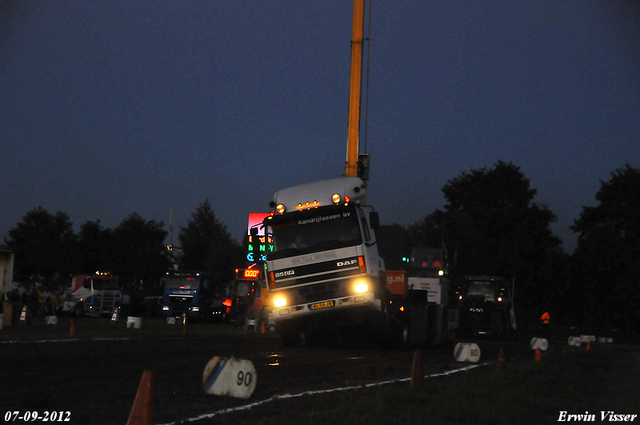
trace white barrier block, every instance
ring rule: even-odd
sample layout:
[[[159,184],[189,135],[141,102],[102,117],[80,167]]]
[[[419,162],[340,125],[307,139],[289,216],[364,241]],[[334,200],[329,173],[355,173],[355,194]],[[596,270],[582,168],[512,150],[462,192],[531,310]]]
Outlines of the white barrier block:
[[[176,318],[174,317],[167,317],[166,319],[166,323],[170,325],[175,325],[176,323]]]
[[[46,324],[49,325],[56,325],[57,323],[57,317],[55,316],[46,316],[45,321]]]
[[[227,396],[242,398],[249,398],[255,389],[257,381],[256,369],[251,361],[232,358],[218,357],[216,356],[211,359],[206,366],[203,373],[203,389],[207,394]]]
[[[472,362],[477,363],[479,360],[481,355],[481,351],[479,347],[476,343],[457,343],[454,349],[454,358],[459,362]]]
[[[140,317],[128,317],[127,322],[127,328],[141,329],[141,324],[142,318]]]
[[[539,338],[533,337],[530,343],[531,349],[536,350],[546,351],[548,348],[548,343],[547,339],[543,338]]]
[[[593,335],[581,335],[580,338],[582,342],[594,342],[596,341],[596,337]]]
[[[571,346],[575,346],[577,347],[581,345],[582,341],[580,337],[579,337],[572,336],[568,338],[568,344]]]

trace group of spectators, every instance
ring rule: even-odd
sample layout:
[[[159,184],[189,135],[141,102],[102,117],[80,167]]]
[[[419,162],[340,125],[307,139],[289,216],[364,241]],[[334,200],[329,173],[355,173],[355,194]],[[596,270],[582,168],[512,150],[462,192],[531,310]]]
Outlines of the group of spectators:
[[[21,295],[16,288],[4,294],[0,290],[0,298],[3,302],[0,305],[0,313],[2,310],[2,305],[5,301],[11,303],[13,307],[13,311],[21,311],[25,305],[28,311],[33,315],[59,315],[62,311],[65,299],[65,295],[58,293],[54,293],[47,295],[43,292],[37,293],[31,289],[27,289]]]

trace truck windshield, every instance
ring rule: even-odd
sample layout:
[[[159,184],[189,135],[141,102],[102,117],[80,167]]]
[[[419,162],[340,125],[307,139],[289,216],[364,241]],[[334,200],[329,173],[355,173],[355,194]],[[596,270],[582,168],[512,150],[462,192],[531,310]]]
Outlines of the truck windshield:
[[[489,281],[470,281],[468,288],[468,297],[484,297],[488,301],[495,301],[496,295],[495,284]]]
[[[164,281],[166,289],[187,289],[194,290],[198,289],[199,282],[199,278],[195,277],[165,277]]]
[[[297,255],[362,244],[362,239],[357,210],[353,206],[345,207],[332,206],[308,211],[296,212],[274,217],[268,221],[273,238],[274,247],[273,252],[268,254],[269,258],[275,259],[293,255]]]
[[[117,279],[93,279],[93,289],[96,290],[118,290],[119,288],[119,283]],[[87,287],[86,283],[84,287]]]

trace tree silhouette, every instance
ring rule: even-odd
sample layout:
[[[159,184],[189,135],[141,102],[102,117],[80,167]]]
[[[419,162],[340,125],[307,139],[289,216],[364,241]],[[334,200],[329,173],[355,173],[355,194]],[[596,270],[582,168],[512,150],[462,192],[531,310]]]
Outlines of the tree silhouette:
[[[54,216],[41,207],[37,207],[26,214],[22,221],[8,232],[7,247],[15,253],[14,272],[14,279],[27,289],[34,289],[36,285],[40,285],[46,291],[61,291],[70,284],[72,274],[78,266],[78,257],[76,247],[76,238],[68,215],[62,212],[57,212]]]
[[[550,226],[557,218],[546,206],[533,202],[537,191],[530,187],[530,182],[516,165],[499,160],[492,168],[473,169],[449,180],[442,190],[447,201],[444,210],[437,210],[411,227],[412,233],[420,236],[419,242],[433,247],[435,241],[444,240],[449,251],[449,259],[457,258],[454,271],[457,275],[472,274],[493,274],[516,279],[520,304],[527,312],[528,318],[534,317],[537,309],[548,308],[557,292],[558,278],[553,273],[563,263],[564,254],[561,249],[561,240],[552,234]]]
[[[584,207],[579,218],[575,220],[572,230],[579,234],[578,245],[573,255],[573,292],[577,295],[575,300],[583,314],[582,321],[594,326],[612,326],[635,333],[640,332],[640,313],[637,307],[640,303],[640,171],[627,164],[624,168],[618,169],[612,173],[609,181],[601,181],[601,186],[596,195],[597,205],[592,207]]]
[[[186,225],[180,227],[179,239],[181,251],[180,266],[183,271],[204,271],[212,273],[212,280],[214,284],[226,283],[233,278],[234,266],[242,257],[239,247],[231,237],[226,227],[218,218],[214,212],[207,198],[192,214]]]
[[[78,236],[78,248],[80,260],[79,273],[94,273],[95,271],[110,272],[113,264],[112,258],[114,254],[114,243],[113,230],[105,228],[100,224],[100,220],[94,221],[88,221],[81,226]]]
[[[164,244],[167,233],[163,228],[163,223],[154,220],[146,221],[136,213],[132,213],[120,223],[118,227],[113,230],[114,253],[111,257],[111,268],[113,273],[120,277],[126,289],[133,287],[142,287],[155,290],[159,284],[159,279],[169,266],[169,262]]]

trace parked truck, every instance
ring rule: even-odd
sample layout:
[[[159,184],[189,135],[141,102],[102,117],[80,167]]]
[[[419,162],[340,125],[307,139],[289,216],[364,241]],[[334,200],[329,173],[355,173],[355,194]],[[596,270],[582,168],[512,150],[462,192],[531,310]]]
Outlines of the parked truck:
[[[110,314],[127,301],[121,290],[118,277],[105,272],[97,272],[90,275],[81,275],[73,276],[69,299],[66,299],[63,305],[63,311],[78,316],[91,315]]]
[[[188,320],[207,320],[211,317],[212,294],[210,292],[210,277],[209,273],[201,272],[182,272],[168,271],[161,279],[161,283],[163,290],[163,302],[162,313],[165,318],[174,317],[181,317],[185,313]]]
[[[467,275],[453,281],[452,293],[458,307],[460,324],[458,332],[458,336],[484,336],[495,339],[505,339],[515,336],[515,318],[512,299],[513,289],[511,284],[502,277],[498,276]]]
[[[285,345],[297,345],[300,341],[300,334],[322,328],[358,324],[385,325],[388,320],[388,292],[385,287],[386,278],[383,259],[379,256],[374,231],[379,225],[378,214],[369,206],[365,205],[366,185],[362,179],[355,177],[345,177],[301,185],[275,192],[272,203],[275,212],[263,221],[268,234],[273,240],[273,250],[267,254],[266,269],[267,288],[273,307],[273,316]]]
[[[449,266],[443,249],[426,248],[422,247],[413,249],[404,270],[387,271],[387,288],[391,294],[391,302],[390,309],[393,319],[394,335],[403,346],[417,345],[438,345],[446,338],[451,339],[458,322],[449,315]]]

